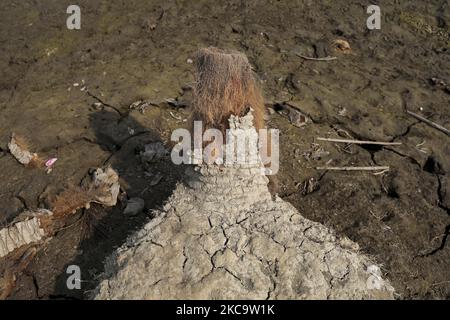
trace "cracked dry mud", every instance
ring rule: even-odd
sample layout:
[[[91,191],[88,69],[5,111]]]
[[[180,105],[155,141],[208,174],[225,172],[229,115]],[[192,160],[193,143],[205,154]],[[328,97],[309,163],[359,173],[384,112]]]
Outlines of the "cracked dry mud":
[[[67,6],[63,1],[5,1],[0,12],[0,198],[0,224],[6,224],[23,211],[46,207],[49,199],[71,184],[79,185],[90,169],[110,164],[118,171],[127,198],[138,197],[144,199],[146,209],[157,209],[172,192],[184,171],[166,161],[146,168],[138,159],[134,149],[159,140],[170,147],[170,131],[185,124],[172,116],[182,119],[189,118],[189,107],[181,108],[165,103],[166,99],[175,99],[189,105],[189,86],[192,81],[192,65],[186,62],[198,48],[212,45],[244,52],[260,78],[268,108],[288,102],[298,108],[313,121],[300,129],[276,112],[269,116],[268,125],[281,131],[280,171],[278,177],[281,198],[294,206],[304,217],[334,230],[339,237],[346,236],[359,245],[362,251],[381,263],[383,271],[402,299],[441,299],[450,297],[450,158],[449,137],[406,115],[405,107],[450,129],[449,93],[435,86],[429,79],[438,78],[450,84],[448,40],[438,35],[448,29],[450,18],[449,1],[402,1],[381,4],[383,17],[382,29],[371,33],[366,28],[366,1],[219,1],[161,0],[147,1],[79,0],[82,11],[82,29],[76,32],[68,31],[65,24]],[[17,276],[17,284],[8,299],[86,298],[97,285],[105,258],[148,221],[146,211],[132,218],[123,215],[124,204],[120,202],[114,209],[95,205],[83,212],[101,219],[89,239],[83,238],[78,213],[67,229],[62,230],[39,250],[29,266]],[[35,153],[58,158],[51,174],[23,168],[7,151],[12,131],[27,137]],[[314,167],[326,165],[329,160],[334,165],[390,165],[390,172],[375,177],[369,173],[319,172]],[[315,141],[316,137],[349,138],[341,129],[356,139],[403,142],[401,146],[374,149],[367,146],[344,146]],[[79,264],[84,279],[82,290],[66,290],[67,265]],[[329,44],[338,38],[349,42],[353,53],[344,55],[330,49]],[[317,159],[308,159],[301,155],[310,151],[313,142],[329,154]],[[336,54],[338,60],[327,62],[304,61],[296,53],[317,57]],[[152,101],[143,114],[128,107],[138,100]],[[148,170],[163,177],[158,185],[149,186]],[[12,266],[10,259],[0,259],[0,277]],[[312,178],[317,184],[305,192],[302,186]],[[89,89],[82,92],[72,85],[83,81]]]
[[[320,224],[306,219],[291,205],[278,197],[272,198],[267,186],[269,180],[262,173],[263,168],[258,161],[252,165],[241,166],[236,164],[228,166],[204,165],[187,168],[186,184],[179,184],[162,211],[155,212],[155,217],[139,231],[128,239],[125,244],[106,260],[104,279],[98,289],[97,299],[386,299],[393,298],[394,288],[381,278],[380,269],[366,256],[358,252],[358,245],[346,238],[338,238],[332,231]],[[251,113],[240,119],[234,118],[232,128],[242,129],[238,135],[249,136],[256,132],[251,124]],[[249,144],[248,152],[257,148]]]
[[[373,263],[370,259],[358,252],[356,244],[345,238],[339,240],[334,233],[318,223],[305,219],[289,204],[278,198],[273,202],[264,179],[258,183],[254,177],[255,173],[226,169],[224,173],[204,174],[202,185],[192,189],[180,184],[163,212],[156,212],[156,217],[128,240],[106,263],[106,279],[100,285],[97,299],[366,299],[393,299],[393,290],[389,284],[377,279],[382,290],[370,289],[370,277],[379,277],[366,271]],[[229,187],[229,182],[233,183],[233,188]],[[218,183],[219,179],[227,182]]]

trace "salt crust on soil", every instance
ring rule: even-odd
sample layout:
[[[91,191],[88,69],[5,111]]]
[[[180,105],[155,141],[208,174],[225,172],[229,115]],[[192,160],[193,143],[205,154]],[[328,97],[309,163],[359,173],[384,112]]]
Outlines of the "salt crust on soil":
[[[306,219],[290,204],[277,197],[273,198],[267,188],[268,179],[261,172],[261,163],[252,165],[230,166],[201,165],[187,170],[186,181],[179,184],[162,210],[154,212],[156,216],[110,256],[105,263],[104,277],[94,293],[94,299],[393,299],[394,290],[388,281],[382,279],[380,269],[365,255],[358,252],[359,246],[347,238],[338,238],[331,230],[320,224]],[[240,128],[250,135],[254,133],[251,113],[242,118],[234,117],[230,121],[231,133]]]

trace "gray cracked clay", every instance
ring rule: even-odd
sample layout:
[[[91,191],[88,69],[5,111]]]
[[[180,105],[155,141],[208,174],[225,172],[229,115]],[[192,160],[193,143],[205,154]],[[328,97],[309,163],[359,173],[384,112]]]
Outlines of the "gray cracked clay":
[[[261,174],[262,165],[258,162],[253,165],[231,166],[202,165],[189,168],[184,183],[179,183],[163,210],[155,212],[155,217],[131,237],[106,260],[103,279],[95,291],[94,299],[393,299],[394,290],[389,283],[381,277],[380,268],[367,256],[359,252],[357,244],[346,238],[338,238],[331,230],[320,224],[304,218],[293,206],[277,197],[273,198],[267,188],[268,178]],[[232,117],[230,127],[243,129],[253,135],[252,117],[250,113],[242,118]]]

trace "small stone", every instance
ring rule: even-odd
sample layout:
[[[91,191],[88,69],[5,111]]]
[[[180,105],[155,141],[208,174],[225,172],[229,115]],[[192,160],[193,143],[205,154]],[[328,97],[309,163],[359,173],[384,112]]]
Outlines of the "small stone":
[[[161,159],[167,155],[168,151],[161,142],[154,142],[144,146],[144,151],[140,153],[140,156],[143,163],[150,163],[155,162]]]
[[[128,202],[126,207],[123,213],[126,215],[133,216],[135,216],[142,212],[145,206],[145,201],[141,198],[134,197],[136,198],[131,198]]]
[[[295,126],[298,127],[302,127],[306,125],[310,122],[308,116],[304,114],[298,110],[295,109],[290,107],[288,117],[290,122]]]
[[[158,184],[159,184],[163,177],[162,174],[158,173],[156,173],[152,178],[149,184],[151,185],[149,186],[154,186]]]

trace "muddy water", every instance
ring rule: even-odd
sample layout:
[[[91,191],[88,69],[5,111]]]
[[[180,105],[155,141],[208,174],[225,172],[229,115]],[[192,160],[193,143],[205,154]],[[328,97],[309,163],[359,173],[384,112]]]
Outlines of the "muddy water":
[[[188,60],[197,48],[210,45],[236,49],[246,53],[261,80],[268,108],[290,103],[313,120],[301,128],[292,125],[286,117],[276,112],[269,117],[268,125],[281,130],[281,166],[279,176],[279,194],[299,209],[306,217],[323,223],[359,243],[361,249],[383,264],[385,273],[397,290],[400,298],[450,298],[450,252],[447,237],[450,230],[450,156],[449,137],[406,114],[406,107],[450,129],[449,90],[430,80],[435,77],[450,84],[450,7],[446,1],[398,1],[394,4],[382,3],[382,30],[368,31],[366,25],[366,1],[345,2],[328,1],[78,1],[82,11],[82,30],[72,31],[66,28],[66,5],[58,1],[5,1],[0,12],[0,221],[5,224],[26,208],[45,207],[49,199],[70,184],[78,184],[91,168],[110,163],[118,170],[128,197],[144,197],[148,210],[162,204],[182,175],[182,169],[166,163],[156,164],[149,174],[162,173],[163,180],[150,188],[147,174],[137,158],[135,149],[151,141],[167,141],[172,129],[186,125],[189,108],[174,107],[165,101],[170,98],[188,103],[193,67]],[[132,218],[123,216],[120,205],[112,209],[97,207],[78,214],[70,225],[41,247],[32,263],[20,274],[10,298],[82,298],[95,286],[105,256],[149,217],[145,214]],[[34,151],[46,156],[56,156],[58,160],[51,174],[22,167],[7,152],[7,143],[12,131],[27,137]],[[338,136],[357,139],[403,142],[401,146],[379,147],[337,145],[314,138]],[[382,175],[374,175],[369,172],[322,172],[314,168],[325,165],[342,166],[390,165],[391,171]],[[77,263],[83,271],[83,290],[70,292],[65,286],[65,267]],[[330,45],[336,38],[348,41],[353,51],[347,54],[335,51]],[[129,104],[141,99],[153,101],[144,114],[129,110]],[[97,226],[87,238],[79,216],[93,216]],[[311,61],[300,58],[297,54],[313,57],[337,56],[334,61]],[[3,272],[15,262],[5,260],[0,262]],[[305,188],[306,181],[313,181],[315,187]]]

